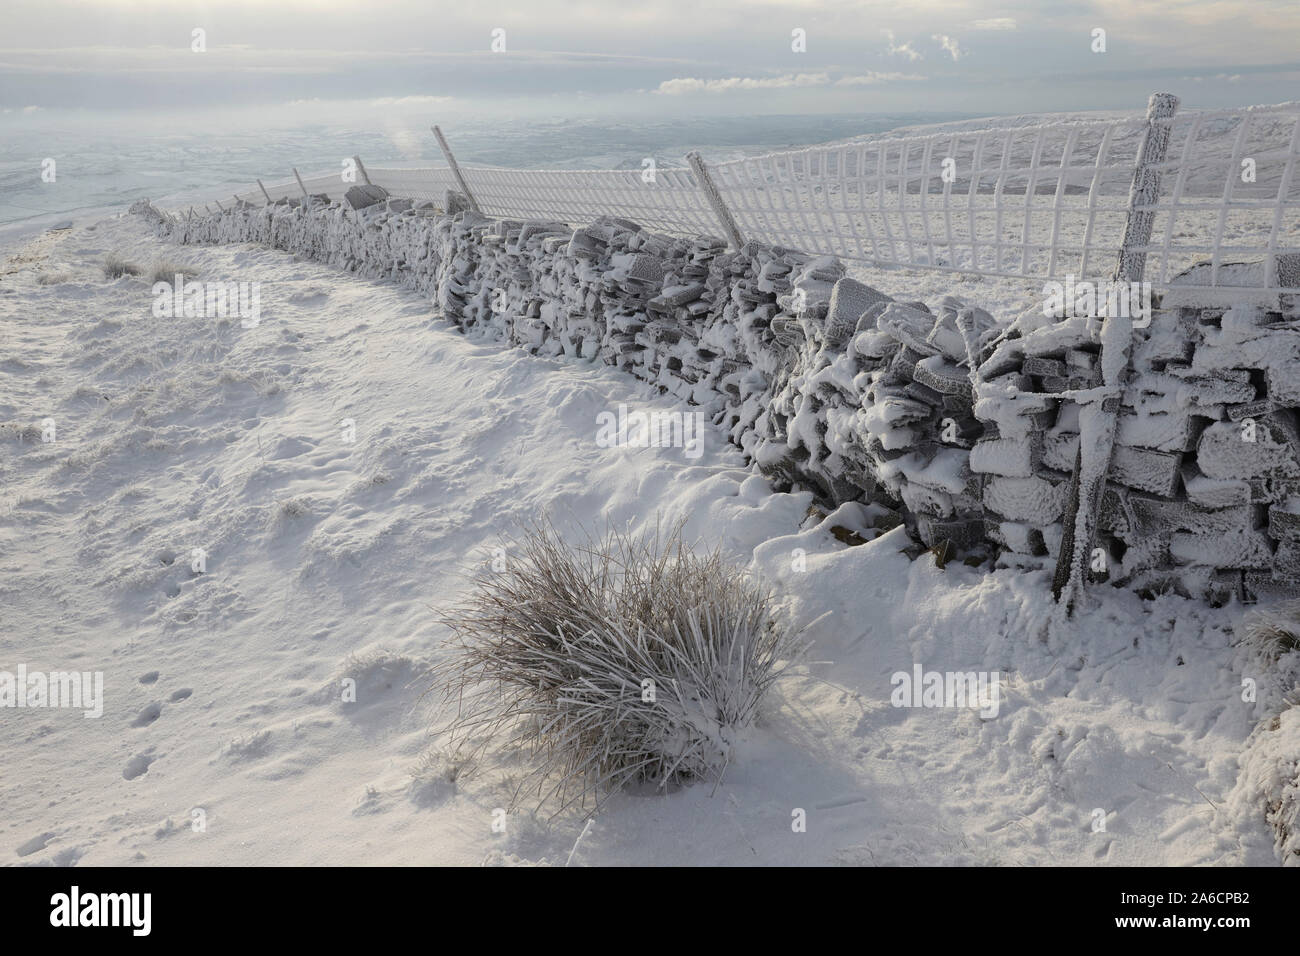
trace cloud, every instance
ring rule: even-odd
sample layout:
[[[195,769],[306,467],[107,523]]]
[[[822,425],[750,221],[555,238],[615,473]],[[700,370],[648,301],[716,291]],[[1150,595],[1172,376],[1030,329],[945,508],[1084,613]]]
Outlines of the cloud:
[[[452,101],[454,97],[433,95],[409,95],[400,97],[384,97],[371,100],[370,105],[378,107],[389,107],[394,106],[398,107],[432,105],[444,104]]]
[[[868,69],[868,73],[846,73],[832,80],[830,73],[789,73],[775,77],[729,77],[722,79],[703,79],[696,77],[676,77],[662,82],[652,92],[669,96],[685,96],[691,94],[753,90],[796,90],[809,87],[827,87],[874,86],[878,83],[912,82],[927,78],[917,73],[883,73]]]
[[[286,107],[309,107],[349,105],[370,108],[395,108],[436,106],[456,102],[456,98],[451,96],[421,95],[410,95],[398,97],[359,98],[323,98],[319,97],[297,98],[284,102]]]
[[[747,90],[778,89],[826,86],[831,82],[827,73],[800,73],[769,77],[732,77],[719,79],[675,78],[661,82],[654,92],[665,95],[684,95],[698,93],[717,93]]]
[[[1004,17],[997,18],[979,19],[974,21],[974,28],[978,30],[1003,31],[1016,30],[1018,26],[1017,22],[1014,18]]]
[[[888,44],[888,51],[889,55],[898,55],[907,57],[910,61],[916,61],[922,59],[922,54],[913,49],[910,42],[896,45],[894,32],[887,30],[885,32]]]
[[[878,72],[872,71],[865,74],[843,76],[834,81],[834,86],[841,87],[866,86],[884,82],[907,81],[920,81],[927,78],[923,75],[894,72]]]
[[[885,72],[870,71],[860,74],[843,74],[833,79],[828,72],[791,74],[769,77],[734,77],[719,79],[679,78],[663,81],[653,92],[666,95],[685,95],[701,93],[724,93],[740,91],[826,87],[846,88],[873,85],[882,83],[925,80],[926,76],[896,72]]]
[[[956,38],[938,34],[932,35],[932,40],[939,43],[944,51],[950,54],[954,62],[959,60],[962,57],[963,53]]]

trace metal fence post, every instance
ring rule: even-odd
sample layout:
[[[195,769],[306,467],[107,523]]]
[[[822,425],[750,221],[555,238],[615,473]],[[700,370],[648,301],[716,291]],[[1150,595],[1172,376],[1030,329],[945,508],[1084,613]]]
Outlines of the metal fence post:
[[[260,179],[258,179],[257,182],[266,200],[266,205],[272,204],[271,198],[265,187]]]
[[[371,181],[359,155],[353,155],[353,159],[361,175],[365,185],[372,185]]]
[[[734,249],[739,250],[745,244],[733,216],[723,201],[715,183],[700,155],[697,151],[691,151],[686,157],[699,183],[701,188],[724,232]]]
[[[1103,330],[1100,368],[1114,370],[1104,384],[1117,392],[1103,400],[1094,444],[1086,450],[1082,431],[1063,522],[1062,539],[1053,580],[1053,595],[1059,603],[1065,594],[1070,612],[1085,582],[1084,570],[1091,554],[1112,456],[1124,376],[1131,358],[1132,332],[1125,341],[1108,341]],[[1155,93],[1149,99],[1146,128],[1136,161],[1128,204],[1128,213],[1114,278],[1116,283],[1142,282],[1145,271],[1146,247],[1150,241],[1155,215],[1152,207],[1160,196],[1161,174],[1157,167],[1164,162],[1171,136],[1172,118],[1180,101],[1170,93]],[[1109,350],[1121,349],[1119,357]],[[1104,320],[1108,325],[1113,319],[1108,316]]]
[[[466,197],[472,210],[477,213],[482,214],[476,199],[472,193],[439,126],[434,125],[432,129],[448,164],[461,190]]]

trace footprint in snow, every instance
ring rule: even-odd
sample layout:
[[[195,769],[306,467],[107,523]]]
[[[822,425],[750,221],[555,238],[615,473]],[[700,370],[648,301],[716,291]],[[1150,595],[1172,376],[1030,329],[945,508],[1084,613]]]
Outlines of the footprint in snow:
[[[127,763],[123,771],[123,775],[124,779],[131,780],[138,778],[146,773],[151,763],[158,759],[147,752],[133,756]]]
[[[132,723],[132,727],[142,727],[147,726],[157,720],[161,714],[161,704],[158,702],[152,702],[141,710]]]
[[[301,437],[283,438],[276,445],[272,453],[268,456],[268,460],[281,460],[294,457],[315,449],[316,443]]]
[[[48,842],[56,836],[51,832],[46,832],[38,835],[24,842],[17,847],[17,855],[20,857],[25,857],[44,849]]]

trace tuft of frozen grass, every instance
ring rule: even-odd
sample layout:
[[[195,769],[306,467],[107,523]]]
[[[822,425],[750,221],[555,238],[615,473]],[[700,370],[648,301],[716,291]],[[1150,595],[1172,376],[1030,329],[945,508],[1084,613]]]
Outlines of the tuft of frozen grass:
[[[311,509],[309,499],[303,496],[292,497],[278,501],[278,513],[281,517],[290,519],[297,518],[310,513]]]
[[[776,618],[771,592],[715,551],[697,553],[682,540],[681,526],[636,537],[613,530],[570,547],[548,522],[527,526],[508,552],[504,567],[481,571],[467,599],[443,618],[453,633],[452,654],[433,671],[455,713],[444,730],[452,739],[477,737],[480,749],[502,730],[535,757],[535,767],[519,787],[536,785],[539,807],[556,798],[557,812],[592,801],[592,813],[608,795],[631,783],[648,780],[660,788],[722,776],[741,730],[754,721],[761,699],[796,654],[799,635]]]
[[[103,264],[103,271],[106,278],[111,279],[119,278],[125,275],[136,276],[141,273],[140,267],[123,259],[119,255],[114,254],[107,257]]]
[[[1290,601],[1256,609],[1244,616],[1244,643],[1249,652],[1247,674],[1252,672],[1266,675],[1259,682],[1259,702],[1268,707],[1265,715],[1256,728],[1241,759],[1242,768],[1238,786],[1263,803],[1265,819],[1274,831],[1275,848],[1284,865],[1300,866],[1300,764],[1296,756],[1300,749],[1300,601]]]
[[[1277,662],[1283,655],[1300,648],[1300,601],[1293,601],[1248,613],[1245,617],[1245,642],[1261,653],[1266,660]]]
[[[186,278],[192,278],[198,275],[199,271],[196,267],[165,261],[159,261],[152,266],[150,277],[150,283],[157,283],[161,282],[170,284],[174,283],[176,275],[180,274]]]

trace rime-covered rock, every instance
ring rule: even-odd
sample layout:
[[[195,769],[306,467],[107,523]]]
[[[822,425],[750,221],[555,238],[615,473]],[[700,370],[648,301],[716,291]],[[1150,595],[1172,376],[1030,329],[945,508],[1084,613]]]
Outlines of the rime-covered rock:
[[[358,184],[349,188],[344,196],[344,202],[354,211],[371,207],[388,199],[388,192],[379,186]]]
[[[992,477],[985,482],[983,488],[983,501],[986,507],[1005,518],[1041,527],[1060,520],[1065,504],[1067,488],[1066,483],[1054,483],[1038,476],[1031,476],[1026,478]]]
[[[1182,455],[1117,444],[1113,449],[1110,467],[1111,480],[1129,487],[1167,496],[1173,496],[1179,480]]]
[[[1208,427],[1200,438],[1197,450],[1197,463],[1202,473],[1211,478],[1226,479],[1245,479],[1257,477],[1300,477],[1300,462],[1294,430],[1275,418],[1267,417],[1253,423],[1216,422]]]
[[[893,302],[892,298],[865,284],[849,278],[841,278],[834,284],[829,303],[829,308],[825,322],[824,340],[827,348],[839,350],[855,331],[862,316],[873,306]]]

